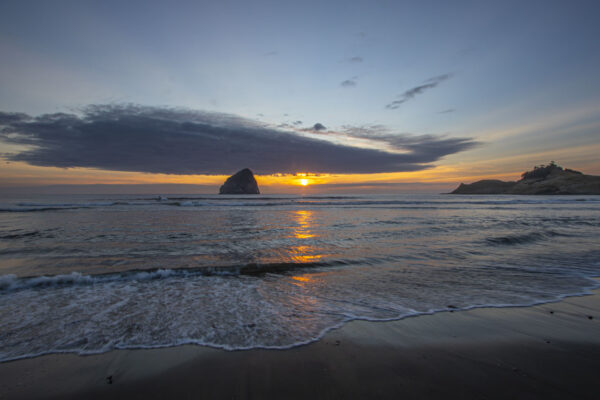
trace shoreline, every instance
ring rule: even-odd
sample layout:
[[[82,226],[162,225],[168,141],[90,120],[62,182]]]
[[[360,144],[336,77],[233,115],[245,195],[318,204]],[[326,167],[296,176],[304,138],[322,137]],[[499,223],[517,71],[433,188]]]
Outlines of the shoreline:
[[[340,322],[335,325],[325,328],[317,337],[301,342],[296,342],[289,345],[277,346],[259,346],[232,348],[226,345],[210,344],[212,343],[183,342],[176,344],[115,348],[104,351],[81,353],[74,350],[60,351],[50,351],[37,354],[30,354],[11,359],[0,360],[0,364],[37,358],[59,355],[72,355],[82,357],[97,356],[117,351],[160,350],[188,346],[212,349],[230,352],[259,350],[272,351],[283,351],[305,346],[318,342],[331,332],[342,328],[347,324],[355,322],[378,323],[391,323],[401,321],[406,319],[423,317],[446,313],[462,312],[483,309],[526,308],[559,303],[567,299],[594,295],[597,290],[600,294],[600,277],[589,277],[596,284],[584,288],[581,292],[559,296],[551,300],[539,300],[529,304],[497,304],[475,305],[461,308],[450,305],[446,308],[414,313],[386,319],[371,319],[358,317]],[[157,272],[153,270],[149,271],[138,270],[134,272]]]
[[[96,355],[52,354],[0,363],[0,399],[95,398],[162,398],[166,397],[251,398],[396,398],[400,396],[412,398],[462,398],[473,397],[496,398],[519,397],[538,398],[593,397],[600,388],[596,373],[600,368],[600,289],[593,289],[592,294],[564,298],[560,301],[529,306],[475,308],[408,317],[399,320],[383,322],[354,320],[328,332],[316,342],[283,350],[261,349],[231,351],[195,345],[148,349],[116,350]]]

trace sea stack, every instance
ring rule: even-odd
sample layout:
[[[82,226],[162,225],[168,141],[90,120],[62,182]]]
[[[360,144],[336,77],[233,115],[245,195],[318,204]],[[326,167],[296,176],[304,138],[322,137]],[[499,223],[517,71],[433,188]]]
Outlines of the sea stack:
[[[247,168],[241,170],[235,174],[229,177],[220,188],[219,194],[260,194],[258,186],[253,174],[251,170]]]

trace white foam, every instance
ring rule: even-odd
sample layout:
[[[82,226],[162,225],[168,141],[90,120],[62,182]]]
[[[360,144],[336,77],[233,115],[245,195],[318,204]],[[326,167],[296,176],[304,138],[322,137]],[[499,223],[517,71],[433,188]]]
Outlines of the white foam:
[[[9,274],[5,275],[1,275],[0,278],[0,290],[3,290],[12,289],[14,284],[18,281],[17,276],[14,274]]]
[[[19,278],[13,275],[0,276],[0,287],[11,290],[20,286],[21,290],[0,294],[0,362],[50,353],[67,352],[82,354],[100,353],[116,349],[167,347],[185,344],[196,344],[231,350],[260,348],[273,349],[286,349],[318,340],[327,332],[353,320],[390,321],[413,316],[484,307],[502,307],[525,306],[559,300],[567,296],[588,294],[591,288],[600,286],[599,282],[582,278],[563,288],[567,293],[548,293],[538,299],[518,288],[508,295],[503,287],[492,301],[489,293],[466,287],[457,293],[398,285],[378,288],[362,285],[363,291],[357,291],[355,284],[361,278],[361,269],[342,269],[335,274],[317,272],[305,275],[311,282],[310,286],[287,275],[268,274],[262,277],[236,276],[206,276],[165,269],[148,272],[141,271],[125,275],[92,276],[74,273],[51,277]]]

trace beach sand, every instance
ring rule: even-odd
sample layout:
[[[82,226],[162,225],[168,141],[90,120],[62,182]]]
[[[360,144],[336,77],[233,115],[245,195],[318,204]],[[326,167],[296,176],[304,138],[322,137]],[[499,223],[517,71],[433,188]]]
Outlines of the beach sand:
[[[330,332],[317,342],[287,350],[227,351],[197,346],[141,350],[120,350],[98,355],[85,356],[58,354],[9,362],[0,364],[0,399],[85,398],[120,398],[133,399],[166,398],[288,399],[301,398],[317,399],[378,398],[411,399],[433,398],[456,399],[553,399],[600,398],[600,291],[595,291],[593,295],[567,298],[560,302],[530,307],[486,308],[413,317],[391,322],[354,321]]]

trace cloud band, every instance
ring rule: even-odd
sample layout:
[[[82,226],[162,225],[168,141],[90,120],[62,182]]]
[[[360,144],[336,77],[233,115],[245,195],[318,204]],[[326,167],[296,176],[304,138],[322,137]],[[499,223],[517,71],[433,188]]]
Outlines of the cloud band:
[[[292,173],[307,171],[318,173],[367,173],[413,171],[425,169],[441,157],[467,149],[476,143],[469,139],[439,139],[429,136],[420,136],[403,140],[406,152],[401,154],[339,144],[307,137],[293,132],[280,130],[243,118],[227,114],[134,105],[92,105],[83,109],[81,115],[58,113],[34,117],[19,113],[0,113],[0,140],[6,143],[25,145],[27,150],[2,156],[9,161],[19,161],[38,166],[96,168],[106,170],[175,174],[229,174],[243,167],[249,167],[259,174]]]

